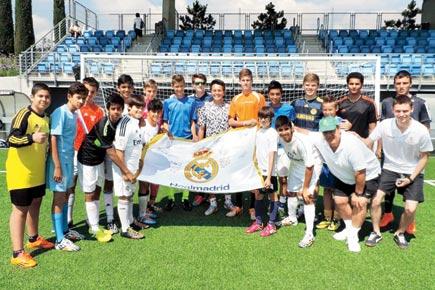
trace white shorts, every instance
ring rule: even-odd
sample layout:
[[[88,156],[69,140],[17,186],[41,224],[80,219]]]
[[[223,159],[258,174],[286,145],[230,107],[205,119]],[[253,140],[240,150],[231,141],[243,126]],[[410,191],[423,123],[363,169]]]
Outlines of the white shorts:
[[[80,183],[82,187],[82,192],[87,193],[94,192],[97,185],[102,189],[104,182],[104,163],[98,164],[100,165],[92,166],[84,165],[78,162],[78,178]]]
[[[112,161],[108,155],[106,154],[104,162],[104,167],[105,179],[109,181],[113,181]]]
[[[128,181],[124,181],[122,175],[118,175],[117,173],[113,174],[113,191],[115,195],[116,196],[120,197],[121,196],[125,196],[129,197],[134,195],[136,185]]]
[[[277,175],[281,177],[285,177],[288,176],[289,173],[290,163],[291,162],[283,148],[278,148],[277,153],[276,169]]]
[[[304,181],[305,171],[304,172],[297,170],[290,170],[290,171],[287,182],[287,191],[290,192],[300,192],[302,189]],[[312,195],[317,185],[318,179],[319,179],[322,167],[322,164],[315,164],[314,167],[313,173],[310,184],[309,185],[309,191]]]
[[[76,176],[78,175],[78,161],[77,157],[78,155],[78,151],[75,150],[74,153],[74,157],[73,164],[74,166],[73,171],[73,175]]]

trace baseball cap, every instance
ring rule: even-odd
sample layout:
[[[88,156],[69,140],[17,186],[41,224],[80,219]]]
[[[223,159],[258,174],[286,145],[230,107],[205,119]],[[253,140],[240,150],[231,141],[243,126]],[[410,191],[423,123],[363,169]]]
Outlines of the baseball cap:
[[[336,117],[329,116],[321,119],[319,123],[319,131],[321,132],[334,131],[339,123]]]

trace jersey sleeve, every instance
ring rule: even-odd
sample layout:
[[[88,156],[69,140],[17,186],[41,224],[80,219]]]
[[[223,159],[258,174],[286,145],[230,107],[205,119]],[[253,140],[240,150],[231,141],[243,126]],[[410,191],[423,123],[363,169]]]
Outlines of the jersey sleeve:
[[[426,132],[422,137],[419,143],[420,143],[420,149],[419,151],[423,153],[424,152],[431,152],[433,151],[433,147],[431,139],[429,132]]]
[[[63,111],[60,106],[58,109],[57,109],[51,114],[50,119],[50,126],[51,126],[50,130],[50,134],[53,135],[62,135],[63,131],[63,119],[64,113],[63,115]]]
[[[421,123],[427,126],[430,125],[431,121],[431,118],[427,104],[425,101],[423,101],[421,107],[420,113],[419,115],[419,119],[420,123]]]
[[[125,151],[126,147],[127,147],[128,139],[129,132],[127,124],[125,124],[129,122],[124,123],[121,121],[116,130],[115,138],[113,144],[114,148],[118,150]]]
[[[168,122],[169,116],[169,107],[168,100],[170,99],[168,99],[163,102],[163,120],[164,122]]]
[[[277,133],[273,128],[271,131],[270,138],[268,138],[269,144],[268,152],[277,152],[278,146],[279,137]]]
[[[368,123],[376,123],[377,121],[377,117],[376,108],[374,103],[371,103],[369,107],[368,116]]]
[[[94,128],[95,131],[96,129],[96,134],[98,141],[99,139],[100,146],[98,146],[102,148],[105,149],[111,148],[113,146],[114,136],[113,132],[110,126],[110,122],[109,119],[105,120],[106,119],[103,119],[98,122]]]
[[[31,113],[28,109],[23,109],[16,115],[12,122],[11,130],[8,139],[9,146],[19,148],[17,147],[22,147],[30,145],[33,143],[32,134],[26,134],[27,129],[28,125],[28,119]]]
[[[302,157],[303,157],[305,167],[310,167],[314,166],[314,159],[313,152],[314,154],[313,144],[308,140],[304,140],[299,144],[301,145],[299,149]]]
[[[289,103],[289,107],[288,118],[293,122],[296,118],[296,116],[294,107],[290,104]]]

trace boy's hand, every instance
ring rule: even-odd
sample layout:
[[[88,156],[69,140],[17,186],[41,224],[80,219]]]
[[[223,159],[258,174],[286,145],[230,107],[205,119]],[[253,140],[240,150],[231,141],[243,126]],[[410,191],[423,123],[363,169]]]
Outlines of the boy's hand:
[[[55,182],[60,183],[62,182],[63,178],[62,174],[62,170],[61,167],[55,167],[54,170],[53,178]]]
[[[36,130],[32,135],[32,138],[33,142],[41,144],[45,143],[47,139],[48,135],[47,133],[41,132],[40,131],[40,127],[38,126]]]
[[[264,186],[267,190],[268,189],[271,187],[271,179],[272,178],[268,177],[264,180]]]
[[[302,193],[302,197],[304,201],[305,204],[309,204],[313,201],[313,197],[311,193],[310,193],[308,189],[303,189]]]
[[[131,182],[133,185],[136,181],[137,176],[132,174],[133,173],[129,172],[124,175],[123,176],[124,180],[127,181]]]
[[[352,122],[351,124],[348,120],[344,119],[346,120],[342,120],[339,125],[339,128],[344,130],[347,131],[351,129],[352,127]]]

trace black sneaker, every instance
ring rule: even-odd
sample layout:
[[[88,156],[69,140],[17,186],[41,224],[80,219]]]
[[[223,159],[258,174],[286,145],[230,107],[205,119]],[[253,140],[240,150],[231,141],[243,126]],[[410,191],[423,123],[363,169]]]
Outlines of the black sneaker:
[[[188,200],[186,199],[184,200],[183,201],[183,209],[186,211],[192,211],[193,205],[192,207],[192,203]]]
[[[166,212],[167,211],[171,211],[174,207],[175,204],[173,199],[168,199],[167,203],[165,207]]]
[[[140,233],[133,229],[134,228],[129,227],[126,232],[121,232],[121,236],[126,238],[133,239],[140,239],[144,238],[144,235]]]
[[[408,248],[409,244],[406,240],[404,235],[403,233],[399,233],[399,234],[394,235],[393,239],[399,248],[404,249]]]
[[[367,245],[365,246],[373,247],[375,246],[383,239],[381,235],[379,235],[375,232],[371,232],[368,238],[365,243]]]

